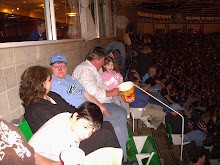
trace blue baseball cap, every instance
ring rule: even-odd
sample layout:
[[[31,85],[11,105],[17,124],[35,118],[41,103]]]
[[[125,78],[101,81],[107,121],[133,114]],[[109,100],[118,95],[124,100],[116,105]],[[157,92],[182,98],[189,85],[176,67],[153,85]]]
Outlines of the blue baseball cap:
[[[184,108],[179,105],[180,104],[175,103],[171,105],[171,108],[175,110],[184,110]]]
[[[52,65],[58,62],[63,62],[67,64],[66,58],[63,54],[59,53],[58,53],[54,55],[53,55],[50,62],[50,65]]]

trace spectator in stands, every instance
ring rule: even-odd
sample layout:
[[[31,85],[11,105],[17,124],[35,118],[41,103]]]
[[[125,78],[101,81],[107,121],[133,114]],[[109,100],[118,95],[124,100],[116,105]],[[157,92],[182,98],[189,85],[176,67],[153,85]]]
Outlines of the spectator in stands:
[[[172,88],[172,82],[171,81],[167,81],[165,82],[165,86],[162,90],[161,88],[161,94],[170,104],[174,104],[175,103],[172,99],[171,101],[169,89],[170,91]]]
[[[154,104],[150,104],[148,100],[149,100],[149,96],[145,93],[136,87],[134,87],[135,93],[135,100],[132,102],[130,104],[132,108],[144,108],[141,119],[148,127],[153,128],[156,130],[159,126],[163,120],[166,114],[167,113],[163,112],[163,108],[161,106]],[[130,79],[135,85],[140,86],[140,85],[139,81],[137,77],[134,77]],[[150,86],[151,85],[148,85],[148,89]],[[150,121],[150,125],[149,123]],[[149,116],[151,117],[148,117]]]
[[[178,103],[178,94],[175,89],[172,89],[168,92],[170,92],[170,99],[174,101],[176,103]]]
[[[203,132],[207,135],[208,134],[208,130],[207,126],[210,119],[210,115],[209,112],[204,112],[201,116],[198,122],[194,122],[193,125],[193,130],[197,130],[197,129],[202,131]]]
[[[145,74],[142,79],[142,85],[145,86],[147,85],[145,84],[149,84],[151,85],[150,89],[153,90],[160,90],[161,88],[161,82],[159,80],[155,79],[156,72],[156,68],[152,66],[151,68],[150,66],[148,73]]]
[[[178,98],[178,102],[181,106],[182,104],[182,102],[186,101],[185,90],[181,90],[179,93]]]
[[[137,68],[138,66],[137,70],[141,78],[142,77],[148,72],[148,71],[151,66],[152,66],[153,58],[151,49],[146,45],[144,45],[141,50],[138,54],[137,63],[138,61]]]
[[[144,87],[143,85],[142,89],[143,89],[152,95],[165,104],[168,105],[166,106],[164,105],[155,99],[151,97],[149,99],[149,103],[158,105],[163,107],[164,112],[166,112],[167,114],[171,111],[170,110],[168,107],[166,107],[170,105],[169,104],[168,102],[159,92],[151,90],[152,91],[149,91],[148,86],[151,84],[147,84],[150,83],[146,81],[145,83],[147,83],[146,86]]]
[[[41,19],[37,19],[35,22],[36,29],[32,32],[31,33],[28,39],[30,41],[35,41],[46,40],[45,31],[45,21]]]
[[[134,77],[138,78],[139,81],[141,81],[141,80],[138,73],[137,74],[136,70],[132,70],[128,72],[127,76],[127,80],[130,80]]]
[[[33,133],[37,132],[39,128],[51,118],[60,113],[64,112],[68,112],[72,113],[75,112],[75,107],[68,104],[61,96],[54,92],[50,91],[51,89],[52,80],[52,76],[49,69],[45,67],[39,66],[34,66],[27,68],[24,72],[21,77],[21,81],[19,91],[20,97],[23,102],[22,103],[25,108],[24,118],[26,119]]]
[[[104,115],[110,116],[107,109],[94,97],[88,93],[85,89],[78,81],[78,80],[71,76],[66,74],[67,70],[67,62],[65,56],[59,53],[52,56],[50,63],[50,67],[52,71],[52,81],[53,79],[52,86],[52,91],[57,93],[58,94],[63,98],[70,104],[76,107],[76,108],[84,102],[89,100],[89,101],[94,103],[98,105],[102,111]]]
[[[115,88],[111,90],[109,90],[107,86],[103,81],[101,76],[102,70],[102,66],[104,63],[105,56],[105,52],[101,49],[97,48],[95,48],[89,52],[87,56],[85,61],[78,65],[73,72],[73,76],[77,78],[82,85],[84,86],[87,91],[102,103],[107,109],[111,116],[104,116],[104,121],[110,121],[112,124],[114,128],[120,144],[123,150],[124,154],[124,159],[126,162],[126,143],[128,139],[127,124],[127,111],[123,108],[113,103],[112,102],[112,96],[120,95],[119,94],[119,89]]]
[[[109,90],[111,90],[115,88],[119,88],[117,87],[123,82],[123,78],[119,72],[118,73],[118,68],[116,63],[115,62],[114,58],[112,56],[110,52],[105,58],[104,65],[102,67],[103,71],[102,76],[102,78],[106,85],[108,86]],[[129,120],[130,116],[130,113],[129,104],[124,102],[121,96],[119,95],[117,95],[112,97],[113,102],[118,105],[121,106],[127,110],[127,117]]]
[[[85,102],[73,113],[65,112],[67,113],[61,113],[55,116],[45,123],[31,138],[28,143],[34,148],[35,152],[40,153],[41,155],[58,162],[60,162],[60,155],[63,150],[69,148],[73,148],[78,147],[79,143],[83,140],[89,138],[92,134],[100,129],[102,124],[103,119],[103,115],[99,107],[93,103]],[[97,143],[99,140],[97,138]]]
[[[193,165],[210,165],[210,163],[208,159],[205,157],[207,156],[209,152],[203,147],[198,146],[194,146],[196,147],[191,148],[189,152],[188,153],[189,159],[191,160],[192,164]]]
[[[123,77],[125,76],[125,69],[126,55],[125,48],[123,44],[123,43],[117,41],[113,41],[111,42],[105,47],[105,51],[107,54],[111,52],[112,52],[115,58],[116,64],[118,65],[120,72]]]
[[[182,118],[176,113],[177,112],[181,113],[179,112],[182,110],[184,110],[184,108],[179,105],[180,104],[175,103],[171,105],[171,108],[174,109],[176,112],[173,112],[175,111],[170,111],[170,113],[166,115],[166,122],[169,123],[172,129],[172,132],[175,134],[181,134],[182,132]],[[206,138],[206,134],[203,132],[199,130],[191,130],[193,129],[193,125],[190,122],[184,121],[184,134],[185,134],[184,138],[184,142],[193,141],[195,141],[197,147],[198,146],[202,146],[203,144],[204,139]]]
[[[26,165],[30,165],[37,164],[42,165],[46,164],[55,165],[61,165],[61,162],[56,162],[45,157],[37,153],[36,152],[27,142],[25,137],[22,133],[17,127],[12,124],[8,123],[8,122],[1,119],[0,120],[0,135],[1,147],[0,145],[1,153],[0,164],[11,165],[15,165],[19,164]]]
[[[192,114],[191,114],[193,110],[193,108],[188,106],[187,102],[185,101],[183,101],[181,105],[182,108],[183,106],[184,110],[184,114],[189,118],[191,118]]]
[[[65,112],[75,113],[76,108],[67,103],[61,96],[54,92],[50,91],[51,89],[52,79],[51,81],[52,76],[48,68],[40,66],[33,66],[26,69],[22,75],[21,80],[21,84],[19,89],[20,97],[23,102],[22,104],[25,108],[25,112],[24,116],[28,123],[33,133],[36,133],[42,125],[43,125],[50,119],[58,114]],[[111,123],[106,121],[102,123],[102,128],[94,133],[90,138],[81,142],[79,147],[87,154],[100,148],[105,147],[120,147],[120,146]],[[97,143],[97,139],[100,141]]]

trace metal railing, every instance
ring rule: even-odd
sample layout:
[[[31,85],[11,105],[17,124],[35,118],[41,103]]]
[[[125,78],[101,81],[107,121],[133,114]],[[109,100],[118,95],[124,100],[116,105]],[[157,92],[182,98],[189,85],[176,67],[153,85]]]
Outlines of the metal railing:
[[[197,96],[199,97],[199,105],[201,105],[201,103],[202,95],[197,93],[194,91],[189,87],[179,80],[170,74],[169,73],[169,77],[170,77],[182,84],[184,87],[184,91],[185,89],[186,88],[196,95]],[[202,93],[201,90],[200,93]],[[205,98],[204,97],[204,99],[205,99]]]
[[[182,133],[181,140],[181,150],[180,157],[180,161],[182,161],[183,149],[183,145],[184,131],[184,117],[178,112],[173,109],[169,106],[164,103],[155,97],[153,96],[152,95],[141,88],[133,83],[133,85],[142,91],[147,94],[151,97],[153,98],[168,108],[179,115],[182,119],[182,131],[181,135]]]

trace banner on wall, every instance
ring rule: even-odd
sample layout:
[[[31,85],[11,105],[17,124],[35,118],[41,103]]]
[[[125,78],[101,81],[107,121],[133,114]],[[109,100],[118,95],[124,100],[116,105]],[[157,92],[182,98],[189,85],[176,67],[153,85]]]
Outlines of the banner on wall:
[[[220,17],[207,17],[191,16],[177,17],[182,14],[178,13],[175,15],[174,15],[156,14],[148,12],[138,11],[137,10],[137,14],[138,18],[137,17],[138,22],[149,23],[172,23],[189,24],[219,24],[220,22]],[[178,19],[181,18],[183,19]]]
[[[138,19],[137,18],[138,22],[153,23],[170,23],[171,15],[165,15],[157,14],[149,13],[145,12],[137,11]]]

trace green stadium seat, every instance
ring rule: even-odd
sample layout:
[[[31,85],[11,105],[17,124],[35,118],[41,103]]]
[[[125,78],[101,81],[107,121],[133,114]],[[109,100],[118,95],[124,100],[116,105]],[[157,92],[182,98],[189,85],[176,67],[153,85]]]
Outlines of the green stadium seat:
[[[20,125],[18,127],[22,133],[23,133],[26,138],[27,142],[28,142],[30,138],[31,138],[33,134],[26,120],[23,120],[23,123]]]
[[[166,128],[167,134],[169,138],[171,145],[181,145],[181,134],[173,134],[172,128],[171,127],[169,123],[166,123]],[[192,142],[183,142],[183,145],[191,143]]]
[[[127,161],[131,162],[132,161],[137,160],[139,165],[142,165],[142,159],[145,159],[150,157],[151,153],[156,151],[156,148],[152,138],[150,137],[152,136],[132,136],[132,134],[129,124],[128,127],[129,140],[128,140],[126,145],[127,149]]]
[[[149,158],[148,163],[147,161],[146,165],[162,165],[162,164],[157,154],[153,153],[153,156]]]

